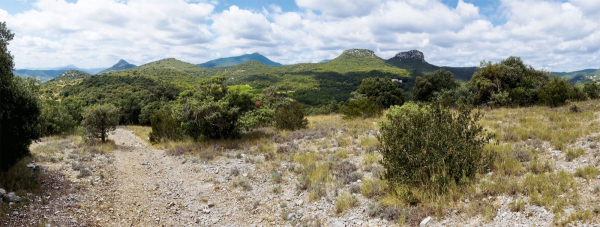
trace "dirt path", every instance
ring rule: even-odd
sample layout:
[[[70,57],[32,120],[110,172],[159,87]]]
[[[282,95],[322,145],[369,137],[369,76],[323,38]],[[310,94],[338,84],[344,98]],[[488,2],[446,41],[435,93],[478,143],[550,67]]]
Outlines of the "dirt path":
[[[237,200],[235,194],[223,187],[218,187],[219,182],[224,182],[223,171],[219,174],[217,170],[205,165],[186,165],[186,159],[166,155],[165,151],[155,149],[149,146],[130,131],[123,128],[119,128],[110,135],[110,139],[114,140],[118,147],[114,153],[115,159],[115,179],[114,186],[115,196],[111,210],[118,219],[119,226],[203,226],[207,225],[246,226],[261,222],[260,216],[254,216],[247,208],[248,204]]]

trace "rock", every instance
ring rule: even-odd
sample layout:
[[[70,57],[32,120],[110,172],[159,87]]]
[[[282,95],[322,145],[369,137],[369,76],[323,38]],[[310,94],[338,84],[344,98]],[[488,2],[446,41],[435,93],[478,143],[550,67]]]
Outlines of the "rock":
[[[211,208],[215,206],[214,202],[213,201],[209,201],[207,204],[209,208]]]
[[[209,214],[210,212],[210,210],[208,209],[203,209],[203,213]]]
[[[2,197],[5,193],[6,195],[6,191],[4,189],[0,188],[0,197]]]
[[[19,215],[20,214],[16,211],[15,210],[12,214],[15,216]]]
[[[303,200],[298,200],[294,203],[298,206],[301,206],[303,204]]]
[[[70,222],[76,224],[77,222],[75,219],[71,219]]]
[[[18,196],[16,196],[14,192],[9,192],[11,193],[5,194],[4,193],[3,198],[9,202],[20,202],[21,200],[22,199]]]
[[[294,213],[289,213],[287,217],[287,220],[291,220],[294,216]]]
[[[211,220],[213,224],[216,224],[219,220],[219,218],[215,217],[216,218],[212,218]]]
[[[36,167],[35,164],[31,163],[27,164],[27,167],[30,168],[35,168]]]
[[[399,61],[406,60],[410,59],[418,61],[425,62],[423,53],[417,50],[412,50],[410,51],[397,53],[394,58],[398,59]]]
[[[427,224],[431,219],[431,218],[429,215],[428,217],[422,220],[419,225],[420,227],[424,227],[428,225]]]

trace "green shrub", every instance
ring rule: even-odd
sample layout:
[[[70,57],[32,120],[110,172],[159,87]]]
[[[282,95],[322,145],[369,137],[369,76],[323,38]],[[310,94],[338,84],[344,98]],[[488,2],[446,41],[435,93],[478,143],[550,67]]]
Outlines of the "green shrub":
[[[105,104],[103,105],[95,105],[84,109],[82,125],[86,131],[86,133],[92,138],[100,138],[104,143],[106,140],[106,138],[109,132],[115,129],[118,124],[119,120],[119,110],[112,104]]]
[[[180,122],[185,134],[196,140],[215,139],[225,139],[238,137],[239,133],[238,120],[242,114],[255,108],[252,95],[248,93],[237,90],[229,91],[224,84],[225,76],[215,76],[208,80],[202,85],[193,90],[188,90],[181,93],[179,98],[173,108],[173,116]]]
[[[178,141],[183,139],[184,135],[182,130],[178,121],[173,118],[170,113],[164,110],[161,110],[154,113],[151,118],[151,124],[152,130],[149,135],[150,142],[154,144],[165,140]]]
[[[28,148],[32,141],[37,139],[41,136],[41,132],[38,121],[40,110],[37,91],[38,88],[37,83],[34,79],[24,79],[13,75],[14,64],[13,63],[13,57],[8,50],[8,45],[15,35],[6,27],[5,21],[0,24],[0,126],[0,171],[6,171],[20,159],[30,154]]]
[[[388,108],[393,105],[402,105],[404,102],[404,94],[402,89],[398,88],[397,84],[388,78],[371,77],[369,78],[363,79],[359,87],[357,88],[356,93],[364,95],[367,97],[372,99],[375,103],[383,108]]]
[[[48,102],[44,107],[39,117],[39,121],[41,125],[42,129],[42,134],[45,136],[61,134],[67,134],[73,131],[77,125],[77,123],[72,117],[65,106],[57,102]]]
[[[415,83],[413,95],[413,100],[418,101],[433,101],[435,97],[435,93],[442,92],[446,90],[451,90],[455,89],[461,85],[454,78],[454,76],[451,72],[441,69],[431,73],[426,74],[423,76],[417,78]]]
[[[583,90],[587,95],[590,99],[596,99],[600,98],[600,85],[596,84],[598,83],[594,81],[589,81],[584,84],[584,86]]]
[[[571,84],[566,80],[561,78],[553,77],[539,92],[539,96],[542,103],[551,107],[556,107],[560,106],[565,105],[566,101],[569,97]]]
[[[456,114],[436,104],[429,106],[417,106],[413,104],[391,108],[387,115],[387,121],[380,124],[381,134],[378,138],[381,143],[383,159],[381,163],[386,169],[384,176],[392,185],[405,184],[411,186],[431,188],[435,192],[444,192],[451,183],[460,183],[463,177],[471,178],[487,169],[492,162],[493,157],[491,152],[485,151],[484,147],[492,137],[484,132],[478,121],[482,115],[479,111],[473,114],[470,108],[460,108]]]
[[[512,104],[512,102],[508,92],[501,92],[499,93],[493,93],[491,96],[491,100],[487,103],[491,106],[497,107],[508,106]]]
[[[344,114],[344,118],[346,119],[359,117],[366,118],[375,117],[379,116],[383,112],[383,108],[376,103],[372,98],[368,98],[364,97],[355,97],[347,101],[347,105],[342,108],[342,113]]]
[[[271,126],[273,123],[275,115],[275,110],[266,108],[260,108],[255,110],[249,111],[244,114],[239,118],[238,123],[241,128],[246,131],[250,131],[256,128],[263,127]]]
[[[295,101],[293,101],[282,107],[278,108],[275,114],[275,124],[276,128],[286,130],[295,130],[304,128],[308,125],[308,121],[305,117],[305,113],[302,104]]]

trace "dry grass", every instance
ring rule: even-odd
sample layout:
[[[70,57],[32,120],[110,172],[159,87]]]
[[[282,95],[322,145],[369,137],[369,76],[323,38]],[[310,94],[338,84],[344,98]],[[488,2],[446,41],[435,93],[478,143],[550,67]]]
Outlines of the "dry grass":
[[[152,131],[152,128],[148,126],[136,126],[131,125],[125,127],[130,130],[137,136],[149,144],[151,144],[150,142],[149,135]]]

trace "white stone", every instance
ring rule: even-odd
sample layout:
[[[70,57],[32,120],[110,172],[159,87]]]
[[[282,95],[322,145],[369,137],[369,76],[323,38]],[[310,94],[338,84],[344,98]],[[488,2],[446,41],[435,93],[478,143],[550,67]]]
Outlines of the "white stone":
[[[428,217],[422,220],[419,225],[420,227],[424,227],[428,225],[427,224],[431,219],[431,218],[429,215]]]

